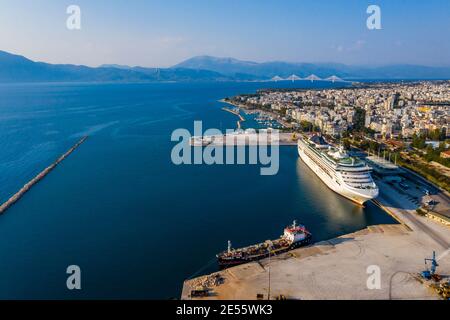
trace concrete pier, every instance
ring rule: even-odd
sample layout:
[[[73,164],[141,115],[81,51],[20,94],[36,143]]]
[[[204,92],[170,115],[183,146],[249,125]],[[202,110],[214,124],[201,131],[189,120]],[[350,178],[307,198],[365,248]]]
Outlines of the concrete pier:
[[[207,286],[212,294],[202,299],[224,300],[233,299],[255,300],[259,294],[265,299],[274,299],[278,296],[282,295],[289,299],[301,300],[332,299],[354,300],[363,299],[439,299],[438,295],[420,280],[419,272],[425,269],[423,258],[430,256],[435,249],[439,259],[438,273],[448,277],[450,273],[450,260],[445,250],[440,248],[420,233],[410,231],[402,225],[377,225],[333,239],[317,243],[313,246],[297,249],[275,257],[234,267],[212,274],[185,281],[181,297],[183,299],[191,299],[190,292],[197,288]],[[379,285],[371,280],[371,275],[379,271]],[[212,280],[217,278],[222,280],[217,283]],[[437,228],[445,228],[437,224]]]
[[[6,210],[19,200],[23,195],[27,192],[37,183],[43,179],[47,175],[60,163],[64,160],[84,142],[87,138],[87,135],[81,139],[65,153],[59,157],[56,161],[42,171],[27,183],[16,193],[12,196],[0,206],[0,215],[6,212]]]
[[[185,281],[181,295],[181,299],[191,299],[190,291],[200,287],[209,287],[211,295],[201,299],[256,299],[257,295],[263,295],[263,299],[274,299],[281,294],[289,299],[343,299],[347,300],[366,299],[440,299],[436,292],[430,289],[436,283],[420,278],[420,272],[426,269],[423,258],[429,258],[435,250],[439,266],[436,272],[443,277],[442,281],[450,281],[450,228],[445,225],[416,213],[416,206],[406,195],[398,192],[391,186],[381,181],[376,181],[380,188],[380,194],[375,203],[401,223],[397,225],[375,225],[359,231],[315,244],[311,246],[294,250],[278,256],[230,268],[226,270]],[[379,283],[372,277],[375,273],[379,273]]]
[[[258,146],[267,145],[290,146],[296,146],[298,138],[297,134],[292,132],[279,132],[276,137],[272,137],[270,133],[262,134],[261,137],[259,133],[249,133],[231,134],[211,136],[195,137],[191,138],[190,143],[191,146],[208,146],[206,145],[215,146]]]
[[[221,109],[227,112],[231,113],[239,117],[239,120],[237,122],[237,128],[240,129],[242,128],[241,122],[243,122],[247,120],[238,112],[228,108],[224,107]]]
[[[223,106],[222,110],[229,112],[239,117],[240,119],[240,121],[245,121],[245,118],[238,112],[228,108],[224,107]]]

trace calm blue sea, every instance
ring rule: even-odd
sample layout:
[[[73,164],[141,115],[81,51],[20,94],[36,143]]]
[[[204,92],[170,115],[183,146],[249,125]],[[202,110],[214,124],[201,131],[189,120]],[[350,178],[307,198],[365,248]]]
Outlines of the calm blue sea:
[[[250,93],[264,87],[317,87],[316,83],[299,82],[293,83],[97,84],[36,84],[0,85],[0,200],[4,201],[27,181],[62,154],[82,136],[88,134],[91,138],[0,218],[0,299],[133,298],[162,298],[179,297],[183,280],[199,272],[210,272],[216,269],[215,263],[202,269],[231,240],[237,247],[280,236],[284,226],[295,219],[307,225],[317,241],[333,237],[379,223],[394,223],[391,218],[370,203],[364,210],[328,190],[298,158],[295,147],[281,148],[279,173],[274,176],[261,176],[257,165],[224,165],[220,166],[194,165],[176,166],[171,163],[170,152],[175,143],[170,141],[171,132],[178,127],[193,130],[193,120],[203,120],[204,128],[235,128],[237,117],[221,110],[219,99],[241,93]],[[82,291],[69,291],[66,287],[66,267],[73,264],[81,266]]]

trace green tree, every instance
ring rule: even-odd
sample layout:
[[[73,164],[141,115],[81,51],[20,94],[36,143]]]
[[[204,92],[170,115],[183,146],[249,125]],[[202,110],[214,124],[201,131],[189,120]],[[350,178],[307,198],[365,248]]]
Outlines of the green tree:
[[[371,151],[376,152],[378,151],[379,148],[380,150],[380,144],[374,141],[369,141],[369,150],[373,150]]]
[[[363,109],[359,107],[355,108],[355,113],[353,119],[353,127],[352,127],[354,131],[360,132],[364,131],[365,125],[365,119],[366,111]]]
[[[426,142],[425,136],[419,135],[418,136],[415,132],[412,137],[412,146],[419,149],[424,149],[426,146],[425,140]]]
[[[310,122],[304,120],[303,119],[300,123],[301,130],[304,132],[308,132],[312,131],[313,127],[313,124]]]
[[[345,138],[342,141],[342,143],[345,149],[348,150],[352,147],[351,146],[349,139]]]

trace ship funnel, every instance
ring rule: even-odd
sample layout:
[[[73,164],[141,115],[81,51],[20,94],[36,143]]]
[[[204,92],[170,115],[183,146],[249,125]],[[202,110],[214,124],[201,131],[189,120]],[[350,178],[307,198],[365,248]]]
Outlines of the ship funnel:
[[[297,225],[297,221],[295,219],[293,222],[293,227],[294,229]]]
[[[227,248],[228,252],[229,254],[231,251],[231,247],[232,245],[230,240],[228,240],[228,250]]]

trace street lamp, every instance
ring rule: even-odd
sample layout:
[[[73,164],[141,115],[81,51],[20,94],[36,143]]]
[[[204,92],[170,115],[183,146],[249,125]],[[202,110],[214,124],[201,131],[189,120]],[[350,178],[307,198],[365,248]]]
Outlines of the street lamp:
[[[271,244],[269,244],[268,248],[269,252],[268,269],[268,300],[270,300],[271,281],[271,272],[270,268],[271,258]]]

